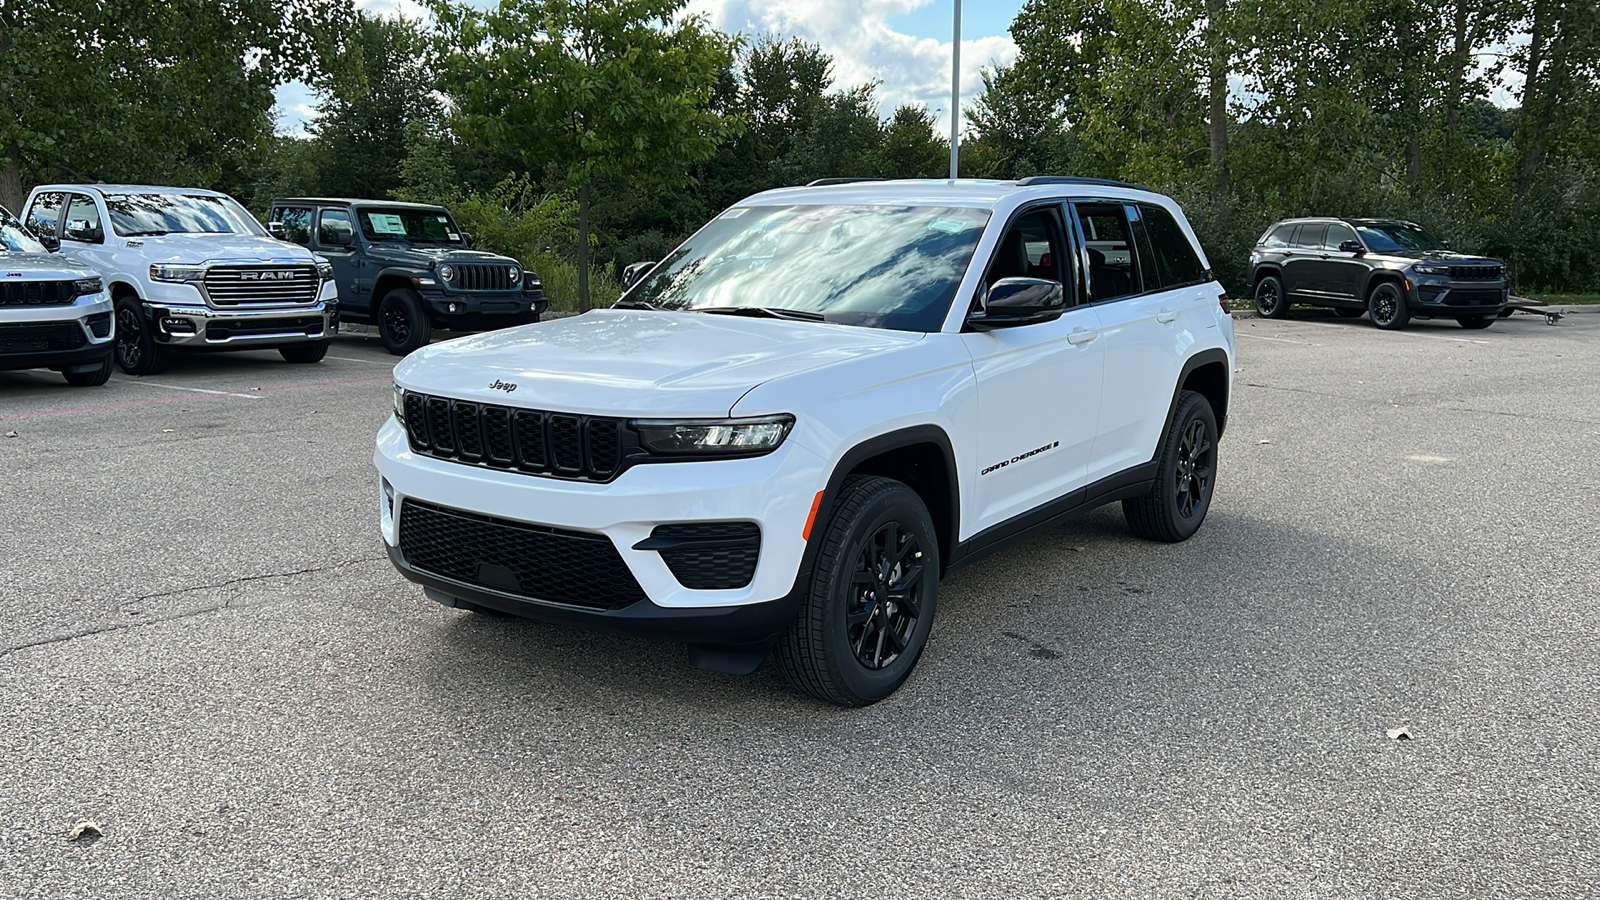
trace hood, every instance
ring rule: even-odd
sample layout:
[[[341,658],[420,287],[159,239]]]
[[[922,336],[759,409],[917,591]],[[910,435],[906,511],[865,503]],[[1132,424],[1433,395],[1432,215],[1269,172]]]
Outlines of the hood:
[[[388,265],[400,265],[427,269],[438,263],[453,262],[493,262],[519,264],[516,260],[497,254],[479,250],[394,244],[370,244],[366,254],[368,258]]]
[[[724,417],[752,387],[779,377],[860,357],[915,346],[922,334],[852,326],[691,313],[599,309],[588,314],[461,338],[424,348],[408,356],[394,369],[397,382],[409,389],[498,404],[566,412],[647,417]]]
[[[1374,255],[1420,261],[1441,261],[1473,265],[1503,265],[1502,260],[1447,250],[1419,251],[1389,251],[1375,252]]]
[[[202,264],[227,261],[276,261],[309,263],[315,261],[312,253],[304,247],[272,238],[241,234],[175,234],[121,239],[127,247],[136,249],[149,261],[179,264]]]
[[[68,257],[46,253],[21,253],[0,251],[0,284],[21,281],[55,281],[72,280],[99,276],[98,272],[92,268],[75,262]]]

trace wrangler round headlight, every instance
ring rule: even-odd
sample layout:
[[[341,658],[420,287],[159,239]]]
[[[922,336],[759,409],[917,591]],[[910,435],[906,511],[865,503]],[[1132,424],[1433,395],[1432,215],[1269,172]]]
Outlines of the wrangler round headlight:
[[[512,266],[509,270],[509,275],[508,280],[514,284],[521,278],[522,272],[519,266]]]
[[[454,280],[455,271],[452,265],[445,264],[440,266],[438,270],[439,277],[442,281],[449,282]]]
[[[794,425],[794,417],[788,414],[745,419],[636,420],[632,423],[644,448],[653,453],[664,455],[754,455],[769,452],[779,446]]]

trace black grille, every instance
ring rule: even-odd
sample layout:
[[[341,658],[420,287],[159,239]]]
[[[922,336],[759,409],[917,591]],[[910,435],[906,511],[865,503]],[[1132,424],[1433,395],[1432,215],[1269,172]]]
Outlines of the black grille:
[[[520,291],[522,287],[521,269],[511,264],[471,264],[449,263],[453,269],[452,277],[447,283],[452,289],[462,291],[485,291],[502,292],[515,290]],[[512,277],[513,270],[517,273],[516,277]]]
[[[1495,280],[1501,278],[1505,267],[1498,265],[1471,265],[1467,266],[1450,266],[1450,277],[1455,280]]]
[[[736,589],[748,586],[753,578],[760,551],[760,527],[752,522],[707,522],[662,525],[655,528],[649,538],[637,545],[635,549],[656,549],[674,576],[684,587],[699,590]]]
[[[109,336],[111,329],[111,313],[97,313],[87,317],[86,322],[95,338],[103,338]]]
[[[209,321],[206,326],[206,340],[219,341],[231,338],[285,335],[301,336],[316,336],[323,332],[323,320],[319,315],[298,317],[272,318],[226,321]]]
[[[0,324],[0,354],[20,354],[65,351],[81,348],[87,344],[88,339],[78,321],[65,322],[14,324]]]
[[[431,457],[484,466],[581,480],[608,481],[620,472],[624,458],[622,420],[612,418],[580,416],[510,408],[408,392],[404,401],[407,431],[413,451]]]
[[[594,609],[615,610],[646,599],[643,591],[609,538],[603,535],[507,521],[407,499],[402,502],[399,529],[399,545],[406,562],[415,569],[453,581],[535,600]]]
[[[71,303],[77,295],[74,281],[30,281],[28,282],[0,282],[0,306],[38,306],[63,305]]]
[[[1445,304],[1452,306],[1481,306],[1492,305],[1502,301],[1502,292],[1498,290],[1450,290],[1445,297]]]
[[[244,305],[279,305],[308,304],[316,302],[321,286],[321,278],[316,266],[281,265],[277,266],[218,266],[207,270],[203,281],[206,293],[213,305],[223,306]]]

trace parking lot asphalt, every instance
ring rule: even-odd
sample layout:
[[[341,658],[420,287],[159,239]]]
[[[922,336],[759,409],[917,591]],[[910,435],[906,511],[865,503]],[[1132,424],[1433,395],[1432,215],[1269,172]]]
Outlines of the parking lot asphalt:
[[[1306,311],[1288,322],[1238,318],[1238,368],[1211,517],[1192,541],[1165,546],[1132,539],[1115,508],[1102,509],[963,570],[944,582],[932,639],[915,675],[895,697],[862,711],[822,707],[791,692],[770,666],[745,679],[690,669],[683,647],[443,609],[393,572],[380,550],[371,440],[390,408],[389,358],[371,339],[341,336],[323,364],[295,367],[268,352],[181,358],[164,375],[72,390],[51,372],[0,373],[0,898],[405,897],[1592,897],[1600,893],[1600,399],[1600,316],[1572,316],[1554,328],[1521,316],[1476,333],[1430,321],[1396,334]],[[81,820],[98,822],[100,837],[66,838]]]

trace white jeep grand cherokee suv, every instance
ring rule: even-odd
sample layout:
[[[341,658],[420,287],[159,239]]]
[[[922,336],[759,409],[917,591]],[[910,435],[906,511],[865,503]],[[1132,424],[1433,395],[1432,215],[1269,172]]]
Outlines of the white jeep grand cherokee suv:
[[[111,374],[112,304],[96,271],[46,253],[45,249],[4,207],[0,207],[0,371],[47,367],[60,372],[71,386],[96,386],[106,384]]]
[[[1151,540],[1183,541],[1201,525],[1210,501],[1232,378],[1233,330],[1225,299],[1180,209],[1168,198],[1130,184],[1039,176],[1015,182],[967,181],[830,182],[760,193],[723,212],[631,286],[613,309],[441,343],[413,353],[396,367],[394,416],[377,435],[382,537],[398,570],[446,605],[667,635],[689,643],[695,664],[726,672],[750,672],[775,648],[784,674],[803,692],[847,706],[885,698],[907,678],[930,632],[941,575],[1014,539],[1096,505],[1121,500],[1130,529]]]
[[[225,194],[201,189],[97,184],[40,186],[31,192],[23,220],[48,248],[100,272],[116,304],[116,363],[130,375],[160,373],[172,348],[207,350],[277,349],[287,361],[311,364],[322,360],[337,323],[337,292],[330,264],[304,248],[272,238],[247,210]]]

